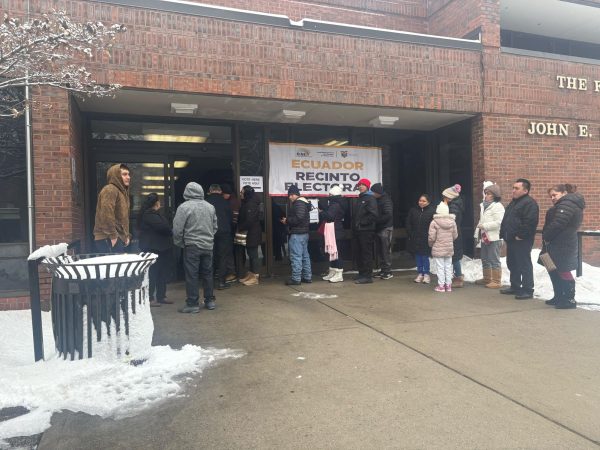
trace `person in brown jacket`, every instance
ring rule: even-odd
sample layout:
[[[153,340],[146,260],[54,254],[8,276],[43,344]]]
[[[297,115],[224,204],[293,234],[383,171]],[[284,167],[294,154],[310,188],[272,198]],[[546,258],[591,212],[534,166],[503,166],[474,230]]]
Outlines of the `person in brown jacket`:
[[[100,253],[122,253],[129,244],[131,236],[129,230],[129,213],[130,207],[129,196],[130,174],[129,168],[124,164],[116,164],[107,169],[107,185],[103,187],[98,196],[95,219],[94,234],[96,251]]]

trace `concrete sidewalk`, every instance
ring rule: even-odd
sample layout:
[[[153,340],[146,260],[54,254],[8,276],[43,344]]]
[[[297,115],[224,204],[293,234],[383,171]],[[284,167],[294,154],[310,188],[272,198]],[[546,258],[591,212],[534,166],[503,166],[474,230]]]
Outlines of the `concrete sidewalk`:
[[[434,293],[431,286],[413,284],[413,272],[397,272],[394,279],[358,286],[349,281],[335,285],[321,281],[292,288],[283,285],[283,279],[266,280],[256,287],[237,286],[217,293],[217,309],[190,316],[176,313],[177,304],[153,309],[156,330],[153,344],[179,347],[187,343],[210,347],[243,349],[248,354],[241,359],[220,362],[184,386],[186,396],[169,400],[137,416],[117,421],[66,412],[53,416],[52,426],[42,437],[39,449],[137,449],[330,448],[501,448],[578,449],[600,447],[600,313],[581,310],[559,311],[544,305],[540,300],[519,301],[473,284],[449,294]],[[310,299],[294,296],[298,292],[329,294],[336,298]],[[169,298],[184,299],[183,285],[169,287]]]

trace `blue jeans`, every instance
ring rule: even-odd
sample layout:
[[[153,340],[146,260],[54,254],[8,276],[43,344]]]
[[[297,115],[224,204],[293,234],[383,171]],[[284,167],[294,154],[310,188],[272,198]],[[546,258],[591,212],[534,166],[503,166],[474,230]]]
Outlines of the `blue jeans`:
[[[311,280],[312,278],[311,263],[308,248],[309,234],[290,234],[288,245],[292,272],[291,276],[292,280],[297,281],[304,279]]]
[[[425,275],[430,273],[430,260],[428,255],[426,254],[420,254],[416,253],[417,272],[420,274]]]
[[[462,273],[461,260],[457,260],[452,263],[454,276],[457,277],[463,276],[462,275]]]

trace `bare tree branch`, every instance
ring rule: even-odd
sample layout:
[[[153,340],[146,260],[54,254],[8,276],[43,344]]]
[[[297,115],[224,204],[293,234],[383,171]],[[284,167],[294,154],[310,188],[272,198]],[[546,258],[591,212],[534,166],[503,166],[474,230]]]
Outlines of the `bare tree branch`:
[[[52,86],[67,90],[79,95],[89,95],[100,96],[109,95],[121,86],[115,84],[103,85],[98,83],[82,63],[86,59],[100,59],[108,54],[117,35],[126,31],[125,26],[118,24],[107,26],[100,22],[75,23],[64,11],[55,11],[24,22],[17,18],[12,18],[5,14],[0,26],[0,117],[14,117],[24,112],[25,102],[14,98],[11,89],[27,86]]]

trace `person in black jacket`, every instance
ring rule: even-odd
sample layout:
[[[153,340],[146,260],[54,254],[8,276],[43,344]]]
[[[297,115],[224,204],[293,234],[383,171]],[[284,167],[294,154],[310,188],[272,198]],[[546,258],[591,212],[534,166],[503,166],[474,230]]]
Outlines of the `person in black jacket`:
[[[161,304],[171,304],[174,303],[166,298],[167,280],[167,275],[169,272],[169,263],[171,259],[172,247],[172,231],[168,221],[160,212],[160,202],[157,193],[150,193],[144,200],[138,216],[139,242],[139,246],[142,251],[156,253],[158,257],[154,264],[151,265],[149,271],[149,294],[151,306],[161,306]]]
[[[406,228],[408,239],[408,248],[409,252],[415,255],[418,275],[414,280],[417,283],[430,283],[430,262],[431,248],[428,244],[428,235],[429,227],[435,213],[436,209],[431,203],[431,197],[427,194],[421,194],[418,201],[418,206],[410,209],[406,222]]]
[[[310,257],[308,249],[311,204],[306,198],[302,197],[300,192],[297,186],[293,185],[288,189],[288,197],[291,202],[287,217],[282,218],[280,221],[288,226],[290,235],[288,245],[292,272],[290,279],[286,280],[286,285],[299,285],[302,283],[312,283],[312,273]]]
[[[373,245],[378,214],[377,201],[370,190],[371,182],[367,179],[360,179],[357,184],[359,192],[359,196],[357,200],[353,218],[353,236],[355,241],[357,253],[356,259],[358,267],[358,275],[355,280],[355,284],[365,284],[372,283],[373,259]]]
[[[390,195],[384,189],[381,183],[376,183],[371,186],[371,191],[376,199],[378,208],[378,217],[376,223],[376,246],[381,263],[381,270],[377,276],[384,280],[394,277],[391,271],[392,244],[393,238],[393,203]]]
[[[346,212],[347,205],[346,200],[342,195],[342,189],[339,185],[335,185],[330,188],[328,202],[323,208],[320,213],[320,218],[327,223],[333,223],[334,227],[336,249],[337,253],[337,257],[332,260],[330,255],[330,264],[329,273],[322,279],[334,283],[343,281],[343,262],[342,249],[344,234],[344,230],[343,223]],[[327,229],[325,239],[327,249]]]
[[[229,201],[223,197],[221,186],[217,184],[212,184],[209,188],[209,194],[205,200],[214,206],[217,217],[218,229],[214,237],[213,256],[213,262],[214,276],[216,283],[217,289],[222,290],[230,287],[225,281],[227,273],[227,262],[229,258],[232,258],[233,246],[231,235],[233,220],[233,216]]]
[[[510,287],[499,291],[503,294],[516,296],[515,298],[521,300],[533,298],[534,287],[533,270],[531,259],[531,252],[539,219],[539,207],[536,201],[529,195],[531,184],[527,179],[519,178],[513,185],[512,201],[507,207],[501,224],[500,237],[505,240],[507,249],[507,265],[510,272]]]
[[[262,230],[260,222],[261,216],[261,200],[252,187],[246,184],[241,191],[241,204],[238,221],[237,232],[246,234],[245,248],[249,261],[249,266],[250,270],[242,277],[242,273],[245,269],[243,259],[244,246],[240,245],[236,245],[237,252],[236,263],[238,266],[238,278],[241,283],[247,286],[255,285],[259,283],[259,267],[258,248],[262,242]]]
[[[578,246],[577,232],[583,220],[583,211],[585,207],[585,201],[582,195],[576,192],[578,187],[568,184],[558,184],[548,190],[553,205],[546,213],[542,236],[543,240],[542,253],[548,252],[557,269],[549,272],[554,291],[554,298],[545,302],[549,305],[553,305],[558,309],[569,309],[576,308],[575,293],[575,281],[571,272],[577,268]]]
[[[452,288],[462,288],[464,285],[464,276],[462,273],[462,267],[461,262],[464,254],[463,249],[462,226],[461,228],[465,208],[463,200],[460,196],[462,188],[460,184],[456,184],[448,188],[443,191],[442,195],[449,200],[449,210],[450,214],[454,214],[458,232],[458,238],[454,240],[454,253],[452,257],[453,271]]]

